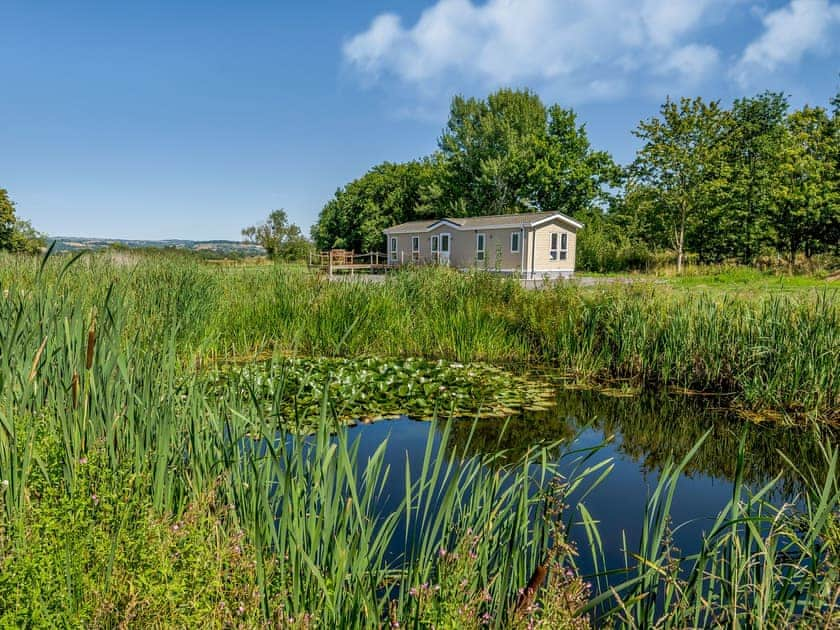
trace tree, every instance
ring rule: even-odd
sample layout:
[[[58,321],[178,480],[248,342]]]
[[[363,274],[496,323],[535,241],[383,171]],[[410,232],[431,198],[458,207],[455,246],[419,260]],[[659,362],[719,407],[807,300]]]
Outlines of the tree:
[[[699,98],[693,99],[682,98],[678,104],[668,99],[660,108],[660,116],[640,122],[633,134],[645,141],[630,169],[627,191],[630,198],[638,199],[642,209],[649,217],[646,223],[668,241],[677,254],[677,271],[682,272],[687,240],[693,238],[695,244],[704,237],[695,230],[702,223],[703,213],[714,206],[711,202],[720,187],[723,140],[725,129],[725,113],[716,100],[708,103]]]
[[[789,265],[793,266],[798,252],[803,251],[809,257],[815,252],[830,246],[836,246],[840,221],[840,192],[838,188],[837,157],[837,137],[827,112],[821,107],[805,107],[790,114],[785,122],[782,148],[777,159],[773,191],[773,219],[777,249],[786,253]]]
[[[722,245],[738,256],[745,265],[751,263],[770,233],[771,197],[772,182],[777,173],[776,165],[781,145],[788,102],[782,93],[766,92],[755,97],[735,100],[730,117],[730,127],[727,137],[727,163],[729,167],[727,193],[724,233],[729,242]]]
[[[263,247],[271,259],[277,259],[289,261],[294,260],[301,260],[306,258],[310,248],[310,244],[297,225],[288,221],[287,213],[282,209],[277,209],[270,213],[266,222],[242,229],[242,235],[247,242],[255,243]]]
[[[383,230],[394,224],[426,217],[436,218],[442,194],[438,185],[438,172],[443,166],[433,158],[399,164],[387,162],[374,167],[363,176],[337,191],[334,196],[320,212],[318,221],[312,228],[312,238],[320,249],[342,248],[361,252],[379,251],[383,248],[384,240]]]
[[[502,89],[488,96],[486,100],[456,96],[452,102],[447,127],[439,141],[441,157],[446,166],[442,185],[444,205],[451,209],[451,214],[487,215],[522,212],[531,210],[560,211],[573,215],[588,208],[603,196],[603,185],[615,182],[618,171],[608,153],[592,151],[584,126],[577,124],[575,112],[555,105],[547,109],[537,95],[527,90]]]
[[[14,204],[9,197],[5,189],[0,188],[0,250],[11,250],[12,240],[16,221]]]
[[[15,204],[10,199],[6,190],[0,187],[0,251],[5,250],[20,253],[37,253],[44,244],[44,236],[35,230],[28,221],[17,218],[15,214]]]

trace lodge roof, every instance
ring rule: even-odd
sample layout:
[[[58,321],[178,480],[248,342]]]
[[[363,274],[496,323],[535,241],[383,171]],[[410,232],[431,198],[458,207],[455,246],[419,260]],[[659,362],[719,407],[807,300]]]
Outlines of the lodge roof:
[[[384,230],[385,234],[413,233],[429,231],[444,224],[458,230],[490,229],[532,227],[555,219],[559,219],[577,229],[584,226],[570,217],[558,212],[532,212],[530,213],[521,213],[464,217],[451,217],[407,222],[390,227]]]

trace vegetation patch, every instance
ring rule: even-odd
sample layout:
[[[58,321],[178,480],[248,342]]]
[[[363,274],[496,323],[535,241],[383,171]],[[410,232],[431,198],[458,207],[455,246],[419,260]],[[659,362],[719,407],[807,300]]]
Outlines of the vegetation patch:
[[[555,405],[555,390],[550,383],[529,373],[516,373],[484,363],[460,363],[440,360],[436,361],[414,358],[390,360],[380,359],[283,358],[266,362],[228,367],[221,372],[220,382],[237,386],[244,395],[254,395],[283,416],[278,420],[286,427],[299,426],[300,420],[319,419],[326,395],[336,419],[349,423],[405,414],[416,419],[431,419],[436,416],[457,417],[502,417],[527,411],[545,410]]]

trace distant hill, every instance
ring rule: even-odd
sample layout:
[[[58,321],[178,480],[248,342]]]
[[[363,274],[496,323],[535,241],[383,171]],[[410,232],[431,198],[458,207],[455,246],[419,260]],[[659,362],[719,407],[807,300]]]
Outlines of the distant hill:
[[[179,250],[190,251],[210,257],[238,257],[265,256],[265,250],[257,245],[235,241],[223,240],[213,240],[201,241],[178,239],[156,240],[141,240],[59,236],[47,238],[47,243],[56,242],[55,252],[74,252],[87,249],[92,250],[99,250],[111,248]]]

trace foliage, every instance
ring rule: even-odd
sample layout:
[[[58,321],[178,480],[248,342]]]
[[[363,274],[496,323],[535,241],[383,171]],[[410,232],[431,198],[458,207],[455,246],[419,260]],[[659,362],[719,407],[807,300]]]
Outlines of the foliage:
[[[644,143],[631,168],[628,191],[640,201],[642,211],[648,217],[645,222],[650,233],[656,234],[660,244],[671,246],[677,253],[677,269],[681,272],[687,242],[703,240],[700,232],[701,218],[709,210],[716,183],[716,166],[720,161],[724,128],[724,114],[717,102],[706,103],[700,98],[692,100],[684,98],[678,104],[669,100],[660,108],[660,117],[641,122],[635,133]]]
[[[582,502],[567,508],[566,497],[586,495],[610,472],[612,462],[597,459],[597,446],[563,453],[574,473],[561,479],[556,443],[530,449],[516,465],[498,465],[494,456],[470,456],[468,444],[452,449],[452,421],[429,433],[420,467],[406,472],[403,497],[384,497],[387,443],[362,461],[348,431],[333,422],[343,403],[324,393],[315,435],[301,436],[277,426],[287,407],[279,355],[272,402],[243,394],[238,381],[221,388],[190,360],[208,337],[180,336],[177,329],[196,323],[206,332],[203,310],[188,310],[184,320],[175,308],[159,323],[136,320],[137,298],[154,303],[167,292],[172,305],[206,301],[199,280],[178,277],[205,274],[205,267],[167,260],[154,270],[48,260],[27,277],[30,260],[5,258],[19,268],[0,303],[0,611],[5,625],[113,627],[121,624],[166,627],[379,627],[389,622],[402,626],[586,627],[588,615],[632,627],[727,625],[763,627],[836,622],[838,535],[837,451],[826,445],[824,479],[790,466],[804,482],[801,510],[766,502],[774,482],[750,495],[743,485],[743,445],[738,452],[732,503],[718,516],[695,556],[682,557],[670,543],[669,509],[678,477],[700,447],[697,443],[678,466],[667,467],[650,499],[642,538],[624,567],[599,566],[590,589],[576,570],[576,551],[569,541],[572,526],[589,532],[587,554],[602,554],[597,525]],[[425,278],[402,277],[364,297],[427,289],[430,282],[452,283],[456,294],[507,296],[506,305],[533,298],[548,308],[587,302],[576,291],[552,290],[519,295],[513,285],[480,276],[435,275]],[[629,322],[616,339],[632,345],[651,295],[626,294],[606,321],[613,327]],[[691,329],[676,310],[668,318],[653,310],[673,333],[723,333],[705,320]],[[774,320],[781,328],[790,316],[805,328],[815,327],[808,310],[790,310],[770,300]],[[767,313],[741,305],[735,309],[766,326]],[[782,338],[766,328],[755,335],[770,347]],[[336,285],[315,285],[324,301]],[[422,600],[410,592],[425,585],[430,595]],[[781,356],[788,372],[802,369]],[[136,326],[160,326],[140,335]],[[630,347],[610,349],[627,358]],[[825,322],[830,309],[813,318]],[[354,343],[346,326],[342,338]]]
[[[8,196],[8,192],[0,187],[0,251],[4,250],[14,252],[31,254],[38,253],[44,244],[44,237],[33,228],[29,222],[15,217],[15,205]]]
[[[310,251],[310,245],[298,226],[293,223],[289,223],[287,213],[282,208],[271,212],[266,222],[242,229],[242,235],[248,242],[255,243],[263,247],[270,258],[288,261],[306,260]]]
[[[456,96],[451,103],[449,118],[434,155],[404,164],[383,163],[341,189],[324,207],[312,235],[319,248],[346,248],[362,252],[382,249],[384,228],[415,219],[512,213],[537,210],[563,212],[585,221],[585,228],[578,233],[578,268],[589,271],[613,271],[646,268],[658,259],[675,259],[679,273],[689,259],[711,264],[735,260],[747,265],[765,265],[770,258],[791,260],[803,253],[810,263],[817,253],[837,254],[840,241],[840,109],[835,95],[831,114],[816,106],[792,111],[784,94],[771,92],[735,99],[730,108],[698,98],[667,99],[657,116],[641,121],[633,133],[643,141],[632,163],[621,170],[606,152],[594,150],[574,111],[555,104],[546,107],[532,91],[502,89],[483,99]]]
[[[712,249],[711,257],[737,256],[743,264],[751,264],[766,243],[768,235],[779,228],[770,214],[773,197],[773,183],[777,180],[779,154],[785,142],[783,131],[788,104],[783,94],[767,92],[754,97],[738,99],[734,102],[727,123],[725,185],[719,190],[716,200],[718,206],[704,224],[704,237],[712,242],[703,249]]]
[[[457,96],[452,101],[447,127],[438,143],[446,165],[444,189],[451,206],[463,208],[468,215],[494,215],[534,210],[557,211],[575,215],[591,207],[604,196],[603,187],[615,178],[616,172],[611,159],[606,153],[592,150],[583,126],[579,126],[574,112],[556,105],[546,108],[534,92],[502,89],[482,100]]]
[[[646,141],[629,171],[623,198],[608,219],[626,229],[631,238],[640,238],[652,248],[673,248],[679,261],[689,252],[705,263],[736,259],[745,264],[757,264],[768,252],[785,257],[792,269],[797,255],[803,252],[808,259],[818,252],[835,252],[840,238],[840,215],[838,161],[840,141],[840,119],[836,110],[832,117],[822,108],[806,107],[789,113],[787,99],[780,93],[765,92],[752,98],[737,99],[728,111],[716,104],[682,98],[679,105],[668,100],[662,108],[661,117],[642,122],[635,133]]]
[[[388,361],[380,359],[290,359],[269,361],[262,365],[233,366],[222,373],[220,381],[226,385],[238,382],[243,394],[269,401],[274,409],[282,409],[282,417],[277,419],[291,427],[309,419],[317,419],[325,393],[334,401],[341,401],[334,409],[337,418],[348,422],[367,421],[380,417],[385,408],[389,414],[407,414],[416,419],[428,419],[441,414],[454,417],[505,417],[525,409],[533,411],[545,409],[553,405],[553,390],[547,383],[500,368],[480,363],[467,364],[410,358],[400,361]],[[294,393],[293,397],[283,398],[281,392]]]
[[[337,190],[333,198],[324,206],[312,231],[313,239],[320,249],[348,249],[358,252],[381,251],[384,240],[382,230],[394,224],[434,215],[427,202],[436,195],[437,172],[441,167],[434,159],[425,159],[401,164],[385,163],[375,166],[362,177]]]
[[[647,245],[639,239],[631,237],[630,232],[616,221],[600,212],[584,214],[583,220],[586,227],[577,233],[576,250],[576,267],[581,270],[602,273],[636,270],[646,270],[651,266],[653,257]]]
[[[606,187],[617,182],[618,170],[607,153],[592,150],[584,127],[578,124],[575,112],[556,105],[546,108],[537,95],[529,91],[502,89],[488,96],[486,100],[456,96],[452,101],[449,120],[439,142],[439,151],[431,156],[404,164],[383,163],[338,191],[322,210],[312,236],[320,248],[344,248],[362,252],[381,249],[384,239],[382,230],[394,224],[418,219],[512,213],[537,210],[562,212],[573,215],[604,202],[608,197]]]
[[[383,283],[337,282],[278,266],[216,268],[190,260],[94,257],[84,259],[63,276],[58,300],[79,299],[91,308],[102,302],[112,283],[119,287],[127,306],[123,313],[129,336],[154,347],[171,342],[184,353],[212,356],[277,351],[307,356],[352,357],[417,357],[463,362],[533,362],[553,365],[583,382],[627,378],[635,386],[673,386],[731,394],[734,403],[750,410],[829,419],[840,406],[840,383],[835,366],[840,360],[840,308],[832,282],[794,279],[753,271],[746,277],[724,268],[718,276],[687,277],[669,284],[658,278],[583,288],[568,283],[547,284],[540,290],[525,289],[514,279],[502,279],[487,273],[462,274],[448,270],[424,269],[389,275]],[[32,289],[39,267],[36,261],[8,256],[0,266],[0,285],[17,287],[8,298],[13,305]],[[62,267],[57,261],[46,266],[40,277],[55,282]]]
[[[840,136],[832,127],[833,123],[823,108],[806,107],[789,115],[783,130],[783,143],[775,164],[776,176],[773,181],[773,198],[770,215],[774,225],[774,242],[779,250],[787,253],[789,265],[793,266],[797,252],[804,250],[809,257],[827,244],[840,242],[840,169],[838,141]]]

